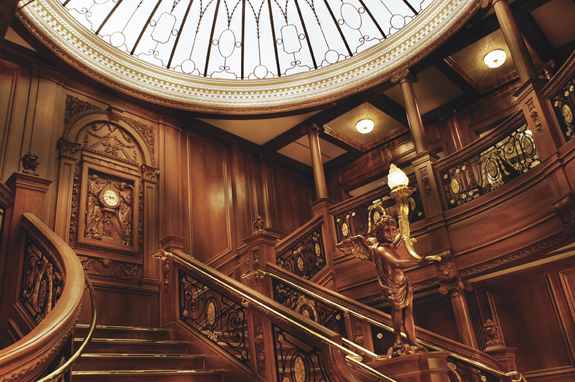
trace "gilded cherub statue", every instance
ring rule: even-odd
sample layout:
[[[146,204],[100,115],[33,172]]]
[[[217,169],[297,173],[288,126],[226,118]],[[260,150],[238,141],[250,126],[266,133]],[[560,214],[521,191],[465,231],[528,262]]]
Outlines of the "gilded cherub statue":
[[[416,344],[412,302],[413,290],[410,282],[402,270],[419,265],[428,261],[441,261],[441,256],[419,257],[407,260],[401,259],[397,252],[397,248],[402,244],[404,239],[398,231],[398,226],[396,220],[385,212],[381,205],[371,206],[368,235],[373,229],[374,237],[370,239],[360,235],[352,237],[336,245],[342,252],[353,255],[363,260],[370,260],[374,262],[378,276],[380,287],[384,296],[390,304],[392,309],[392,320],[394,332],[394,345],[392,349],[392,356],[409,353],[425,351]],[[401,333],[402,321],[409,345],[404,345],[401,340]]]

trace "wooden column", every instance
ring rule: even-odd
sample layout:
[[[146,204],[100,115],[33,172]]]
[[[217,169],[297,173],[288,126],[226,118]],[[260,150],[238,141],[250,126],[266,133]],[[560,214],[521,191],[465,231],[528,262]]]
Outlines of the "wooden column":
[[[508,2],[508,0],[493,0],[492,4],[512,57],[518,72],[521,81],[525,82],[533,78],[537,78],[536,71],[524,41],[520,31],[514,18]]]
[[[311,128],[308,129],[307,133],[309,140],[312,163],[314,178],[316,193],[316,199],[328,198],[327,186],[325,176],[321,154],[320,144],[319,139],[319,127],[314,123]]]
[[[444,295],[449,293],[455,318],[460,341],[464,344],[479,350],[479,346],[466,297],[465,292],[468,292],[472,290],[471,286],[467,281],[460,278],[457,278],[455,282],[448,284],[442,284],[439,291]],[[440,262],[438,267],[445,266],[444,260],[450,261],[447,258]],[[449,272],[457,273],[457,269],[453,268],[453,272],[450,266]]]
[[[392,77],[392,82],[399,83],[403,94],[408,122],[413,136],[416,152],[419,153],[424,152],[428,150],[428,145],[425,138],[425,131],[415,94],[412,83],[418,79],[414,76],[407,69]]]

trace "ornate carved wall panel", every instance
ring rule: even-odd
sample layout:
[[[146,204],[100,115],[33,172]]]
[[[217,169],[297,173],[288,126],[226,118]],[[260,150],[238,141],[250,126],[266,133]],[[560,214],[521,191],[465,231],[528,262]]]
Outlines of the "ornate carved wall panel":
[[[55,227],[59,234],[66,236],[69,243],[80,257],[86,271],[89,275],[107,279],[132,280],[142,276],[145,226],[144,222],[146,193],[155,196],[152,189],[157,181],[158,171],[154,168],[155,158],[156,128],[129,116],[123,110],[111,107],[106,110],[85,100],[67,95],[64,119],[65,126],[64,133],[58,144],[60,152],[60,176],[58,188],[58,211],[69,211],[69,223],[57,217]]]

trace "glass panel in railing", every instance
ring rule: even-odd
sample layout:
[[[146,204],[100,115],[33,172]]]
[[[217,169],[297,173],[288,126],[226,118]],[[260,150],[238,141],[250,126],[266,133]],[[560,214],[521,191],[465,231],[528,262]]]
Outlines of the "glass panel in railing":
[[[272,325],[273,332],[274,348],[276,349],[277,375],[277,380],[284,382],[324,382],[329,380],[325,372],[327,366],[322,363],[321,351],[305,343],[288,333]]]
[[[246,312],[243,306],[196,280],[191,276],[179,271],[180,305],[180,318],[185,324],[199,332],[243,363],[249,366],[248,337],[248,326]]]
[[[46,247],[37,245],[28,236],[25,242],[24,259],[24,264],[22,272],[22,280],[20,296],[20,302],[30,316],[37,324],[41,322],[52,309],[60,297],[64,283],[64,279],[60,265],[54,258]]]
[[[303,278],[309,279],[319,272],[326,264],[326,259],[322,235],[322,229],[319,227],[288,250],[278,255],[276,259],[276,264],[289,271]]]
[[[558,93],[558,94],[551,99],[551,103],[565,140],[568,141],[573,138],[574,128],[575,123],[574,119],[575,107],[575,82],[572,78]]]
[[[344,318],[344,313],[340,310],[334,308],[320,301],[309,296],[309,295],[290,287],[275,279],[272,279],[273,290],[274,294],[274,300],[294,311],[316,322],[329,329],[341,334],[346,338]]]
[[[531,132],[526,123],[505,138],[482,152],[440,173],[449,208],[457,207],[488,193],[500,187],[511,180],[528,171],[540,162]]]

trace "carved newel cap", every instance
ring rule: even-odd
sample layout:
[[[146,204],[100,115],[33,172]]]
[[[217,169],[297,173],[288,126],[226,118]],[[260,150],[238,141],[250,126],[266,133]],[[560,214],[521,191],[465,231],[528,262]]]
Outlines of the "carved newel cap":
[[[483,326],[483,330],[488,339],[486,343],[487,348],[492,347],[500,346],[504,346],[503,341],[499,337],[499,328],[497,324],[493,321],[488,318]]]
[[[265,220],[258,214],[256,218],[253,222],[253,225],[256,232],[264,232],[265,230]]]
[[[34,176],[38,176],[40,175],[36,173],[36,169],[39,164],[38,157],[35,153],[34,153],[30,151],[23,155],[22,159],[21,160],[23,167],[24,168],[22,172],[25,174],[34,175]]]

